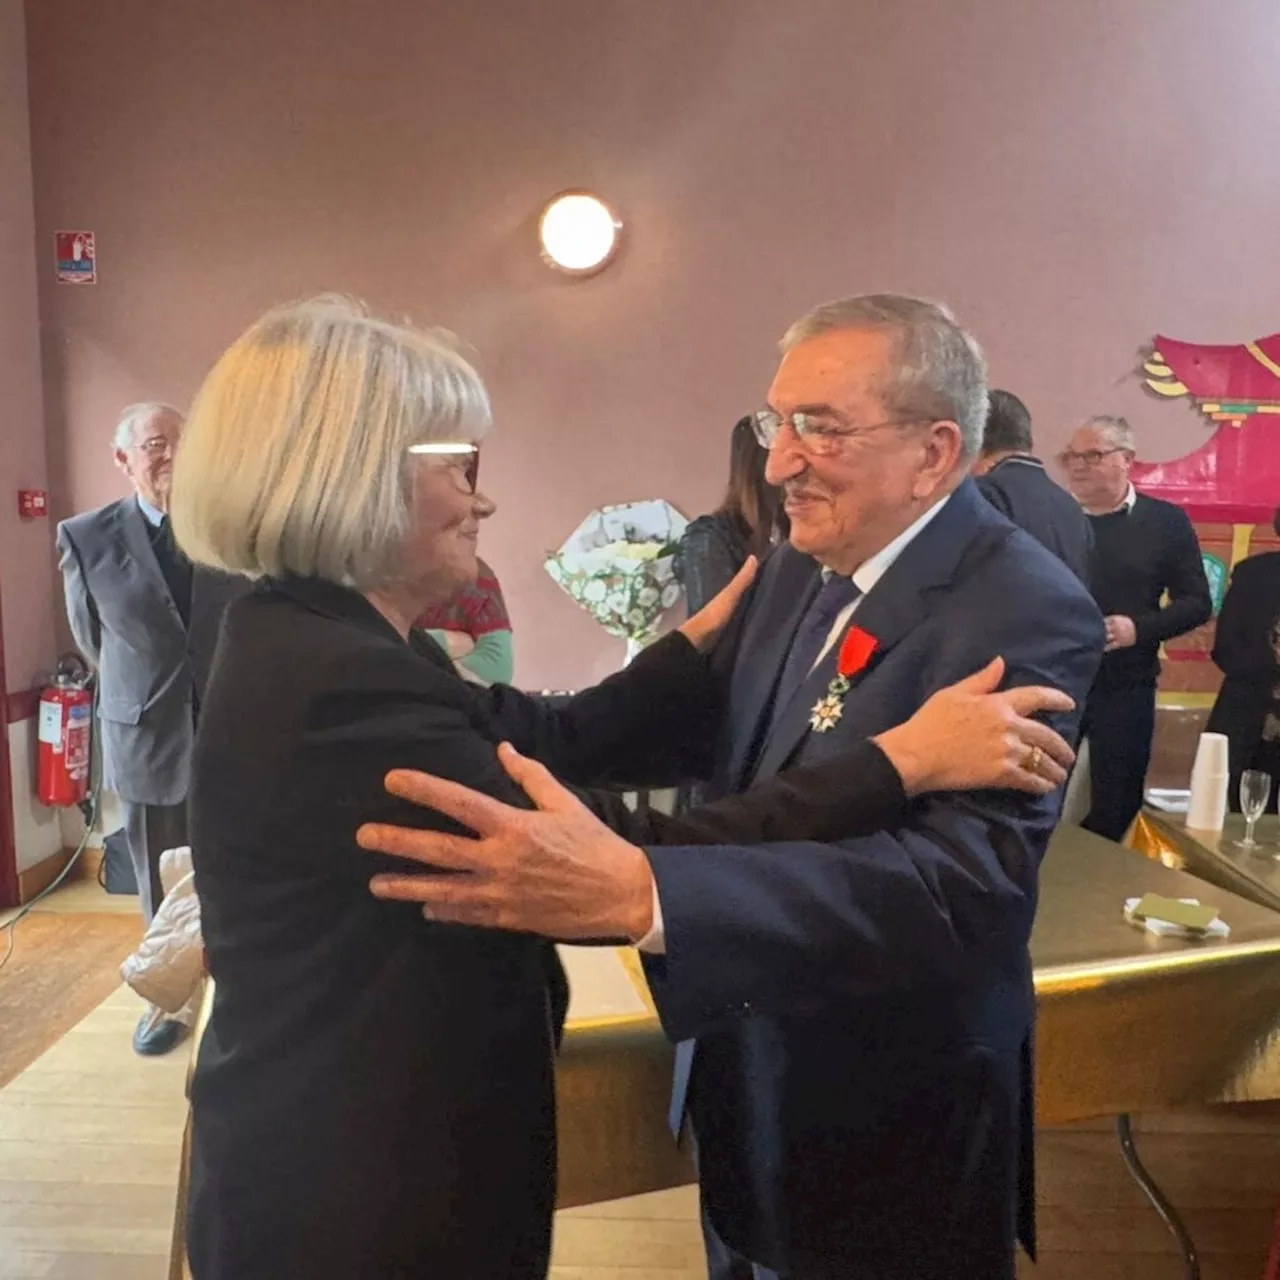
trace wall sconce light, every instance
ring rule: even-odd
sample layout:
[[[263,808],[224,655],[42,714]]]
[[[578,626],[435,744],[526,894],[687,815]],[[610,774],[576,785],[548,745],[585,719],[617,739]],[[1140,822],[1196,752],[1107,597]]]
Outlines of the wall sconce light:
[[[538,231],[542,257],[553,268],[569,275],[583,277],[599,273],[615,259],[621,242],[622,223],[613,210],[600,198],[586,191],[570,190],[555,196],[545,207],[539,219]]]

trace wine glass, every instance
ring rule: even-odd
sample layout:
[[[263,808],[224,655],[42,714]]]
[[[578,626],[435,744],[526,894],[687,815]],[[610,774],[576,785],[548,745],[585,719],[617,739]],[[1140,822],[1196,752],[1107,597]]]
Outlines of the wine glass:
[[[1239,848],[1252,851],[1257,848],[1254,833],[1256,822],[1266,809],[1271,794],[1272,780],[1270,774],[1257,770],[1245,770],[1241,776],[1239,787],[1239,799],[1241,810],[1246,820],[1246,830],[1244,839],[1239,842]]]

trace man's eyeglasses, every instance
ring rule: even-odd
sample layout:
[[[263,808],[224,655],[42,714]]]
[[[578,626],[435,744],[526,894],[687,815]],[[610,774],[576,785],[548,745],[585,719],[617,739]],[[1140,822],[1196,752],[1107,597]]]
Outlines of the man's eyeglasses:
[[[461,477],[467,492],[473,495],[477,492],[479,461],[479,447],[473,443],[459,442],[426,442],[410,446],[409,453],[440,459],[440,464],[453,470]]]
[[[1059,462],[1065,469],[1077,465],[1091,469],[1100,465],[1103,459],[1116,453],[1125,452],[1122,448],[1116,447],[1111,449],[1101,450],[1090,450],[1080,451],[1066,450],[1059,454]]]
[[[829,456],[839,452],[847,440],[884,428],[906,426],[926,421],[927,419],[888,420],[859,427],[848,427],[837,425],[816,415],[797,411],[786,418],[772,410],[762,410],[753,415],[754,432],[758,441],[765,449],[771,449],[784,428],[789,426],[805,451],[815,455]]]
[[[172,455],[176,446],[176,442],[164,436],[155,436],[138,443],[135,447],[141,452],[150,457],[159,457]]]

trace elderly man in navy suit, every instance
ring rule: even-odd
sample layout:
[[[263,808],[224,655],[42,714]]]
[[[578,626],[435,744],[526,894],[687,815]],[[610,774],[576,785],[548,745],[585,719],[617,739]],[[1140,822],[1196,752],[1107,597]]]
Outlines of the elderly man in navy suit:
[[[423,901],[432,917],[576,937],[628,936],[643,948],[655,1003],[678,1051],[677,1113],[693,1119],[713,1275],[817,1280],[1010,1280],[1017,1237],[1033,1249],[1031,1054],[1034,1000],[1028,951],[1040,866],[1061,799],[990,791],[919,798],[901,827],[838,842],[636,849],[557,796],[536,764],[507,758],[545,812],[507,811],[470,842],[432,832],[364,833],[366,843],[471,874],[429,875],[378,890]],[[966,476],[981,443],[987,400],[984,360],[977,345],[942,306],[883,294],[824,305],[791,328],[758,430],[769,451],[768,479],[784,489],[791,543],[769,558],[705,675],[722,684],[726,706],[715,788],[733,793],[794,763],[819,761],[906,718],[933,692],[1003,656],[1010,683],[1058,686],[1082,707],[1105,643],[1101,616],[1079,581],[1058,559],[990,506]],[[448,792],[422,778],[417,798],[447,811]],[[1074,736],[1076,715],[1057,726]]]

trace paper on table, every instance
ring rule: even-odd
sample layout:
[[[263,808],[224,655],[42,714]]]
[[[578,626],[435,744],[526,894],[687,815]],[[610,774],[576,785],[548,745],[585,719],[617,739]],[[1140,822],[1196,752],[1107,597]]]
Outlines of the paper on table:
[[[570,1003],[567,1020],[574,1022],[602,1018],[641,1017],[648,1015],[648,1009],[620,956],[617,948],[605,946],[583,947],[561,945],[558,950],[570,984]]]
[[[1186,930],[1175,923],[1148,918],[1141,922],[1134,919],[1132,913],[1141,901],[1141,897],[1134,897],[1126,900],[1124,906],[1124,918],[1130,923],[1142,925],[1146,931],[1157,936],[1179,937],[1195,939],[1203,938],[1224,939],[1230,936],[1230,927],[1219,917],[1213,920],[1203,932]],[[1192,905],[1200,905],[1199,900],[1194,898],[1180,898],[1179,901]]]
[[[1152,807],[1171,814],[1184,814],[1188,812],[1190,799],[1190,790],[1151,788],[1145,794],[1146,803]]]

